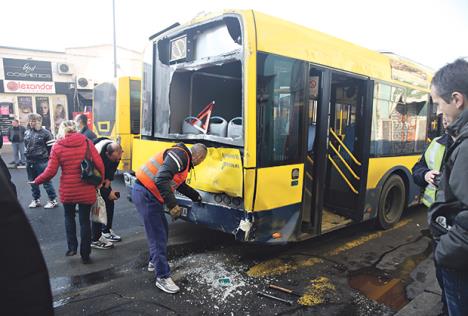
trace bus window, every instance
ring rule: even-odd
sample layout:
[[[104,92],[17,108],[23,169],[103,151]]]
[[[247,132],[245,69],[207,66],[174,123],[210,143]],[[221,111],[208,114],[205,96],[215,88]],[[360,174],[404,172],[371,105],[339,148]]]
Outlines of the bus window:
[[[259,165],[264,166],[270,166],[285,163],[292,163],[299,162],[302,156],[303,130],[303,114],[305,91],[305,62],[264,53],[259,53],[257,59],[257,92],[258,106],[260,113],[258,123],[259,139],[262,144],[259,149]]]
[[[380,83],[375,84],[373,111],[373,121],[370,154],[376,156],[390,156],[420,153],[424,151],[427,128],[427,115],[428,93],[418,90],[406,89],[395,87]]]
[[[243,146],[243,101],[242,62],[243,58],[242,34],[239,20],[236,16],[198,25],[161,38],[156,41],[153,92],[153,113],[154,125],[153,136],[168,139],[200,139],[237,146]],[[226,125],[226,128],[217,128],[216,124]],[[210,104],[208,113],[203,111]],[[202,117],[201,113],[208,115]],[[204,126],[199,129],[194,127]],[[211,123],[214,128],[210,128]]]
[[[108,137],[112,135],[111,134],[115,124],[116,108],[115,104],[116,102],[116,96],[117,92],[114,84],[110,83],[102,83],[94,88],[94,109],[93,107],[94,116],[93,121],[94,119],[97,134]]]
[[[140,106],[141,84],[141,80],[130,80],[130,134],[140,134]]]

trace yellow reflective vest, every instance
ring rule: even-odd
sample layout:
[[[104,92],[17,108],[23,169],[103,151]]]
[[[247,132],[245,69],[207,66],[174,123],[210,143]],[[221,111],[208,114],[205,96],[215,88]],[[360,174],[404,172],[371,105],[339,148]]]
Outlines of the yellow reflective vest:
[[[431,143],[427,149],[424,156],[427,166],[431,170],[441,171],[442,162],[446,148],[446,146],[437,142],[442,137],[436,137]],[[425,189],[422,199],[423,204],[429,207],[434,203],[436,195],[437,188],[432,184],[428,184]]]

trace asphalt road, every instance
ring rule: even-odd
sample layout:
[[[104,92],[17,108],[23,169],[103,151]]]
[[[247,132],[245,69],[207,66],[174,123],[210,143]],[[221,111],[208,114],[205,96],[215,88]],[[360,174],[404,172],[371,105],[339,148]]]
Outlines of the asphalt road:
[[[63,256],[66,250],[63,210],[61,206],[51,210],[26,208],[31,199],[25,168],[11,171],[19,193],[19,198],[38,238],[48,267],[57,315],[303,315],[392,315],[434,281],[430,256],[431,250],[430,239],[425,231],[426,211],[423,207],[410,208],[396,227],[386,231],[375,230],[371,223],[363,223],[310,240],[284,246],[253,245],[235,242],[231,236],[180,221],[170,224],[169,255],[174,281],[182,287],[178,295],[165,294],[154,286],[154,275],[146,271],[148,255],[143,227],[134,206],[124,198],[117,202],[114,229],[124,240],[111,250],[92,250],[93,265],[82,265],[78,255],[71,258]],[[297,291],[298,297],[268,288],[272,283]],[[259,291],[291,301],[287,303],[259,296]],[[122,180],[117,178],[113,187],[125,193]],[[58,187],[58,175],[53,182]]]

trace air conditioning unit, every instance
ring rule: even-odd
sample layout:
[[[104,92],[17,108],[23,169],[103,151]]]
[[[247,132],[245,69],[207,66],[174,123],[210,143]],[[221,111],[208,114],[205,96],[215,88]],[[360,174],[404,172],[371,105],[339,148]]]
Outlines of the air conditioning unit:
[[[57,66],[57,72],[62,75],[72,75],[73,73],[71,65],[66,63],[58,63]]]
[[[94,82],[93,80],[82,76],[78,76],[76,80],[76,88],[79,89],[93,89],[94,87]]]

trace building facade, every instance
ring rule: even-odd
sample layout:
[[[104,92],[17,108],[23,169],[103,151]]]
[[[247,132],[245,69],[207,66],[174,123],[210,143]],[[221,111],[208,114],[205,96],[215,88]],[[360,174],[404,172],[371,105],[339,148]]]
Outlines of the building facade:
[[[55,133],[63,120],[72,118],[73,113],[91,111],[92,105],[93,88],[97,83],[114,80],[113,49],[112,45],[100,45],[96,46],[69,48],[62,52],[6,47],[0,47],[0,130],[4,136],[13,118],[18,118],[21,124],[26,126],[28,113],[39,113],[43,118],[43,126]],[[117,76],[141,76],[142,54],[138,52],[118,47],[117,52]]]

